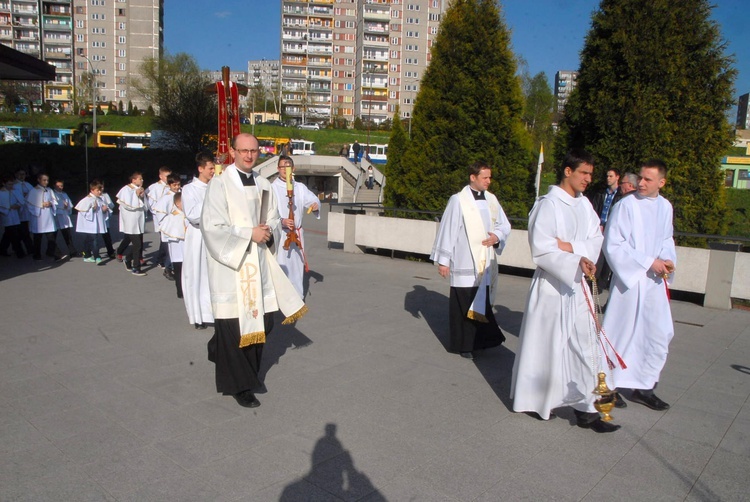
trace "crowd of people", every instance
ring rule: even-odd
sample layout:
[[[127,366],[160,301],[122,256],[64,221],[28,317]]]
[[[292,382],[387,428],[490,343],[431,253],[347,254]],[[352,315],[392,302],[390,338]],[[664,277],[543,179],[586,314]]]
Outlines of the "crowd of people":
[[[654,394],[674,332],[667,285],[675,271],[676,256],[672,225],[672,205],[658,193],[666,182],[667,167],[659,159],[643,162],[638,177],[629,172],[622,177],[630,186],[620,186],[618,171],[607,170],[607,189],[593,195],[594,205],[584,194],[593,181],[594,159],[588,152],[571,152],[557,171],[558,183],[536,201],[529,215],[528,238],[535,270],[528,295],[512,374],[511,391],[514,410],[548,421],[556,408],[573,407],[577,426],[600,433],[614,432],[621,427],[603,419],[595,405],[598,374],[605,373],[615,391],[604,397],[615,408],[628,406],[622,396],[660,412],[670,407]],[[510,233],[510,225],[496,197],[488,191],[491,177],[491,166],[478,161],[469,168],[469,185],[450,198],[439,228],[431,257],[442,277],[450,277],[449,319],[450,331],[449,350],[471,360],[479,350],[499,345],[505,340],[491,312],[497,276],[497,259]],[[597,304],[597,261],[602,254],[614,275],[603,323]]]
[[[196,155],[196,176],[183,187],[179,175],[161,167],[158,181],[144,190],[142,173],[133,171],[113,202],[98,179],[91,182],[88,195],[74,205],[64,190],[64,182],[38,174],[35,187],[26,182],[24,169],[2,179],[0,213],[4,229],[0,252],[41,260],[42,240],[46,238],[46,256],[57,261],[80,255],[88,263],[102,264],[101,245],[105,245],[108,258],[123,262],[131,275],[145,277],[143,251],[146,216],[150,212],[160,245],[153,258],[167,279],[174,280],[177,297],[183,299],[189,323],[200,331],[213,324],[215,331],[208,343],[208,359],[215,363],[216,391],[234,397],[241,406],[253,408],[261,405],[254,393],[263,386],[259,373],[264,344],[280,310],[283,323],[293,323],[307,312],[303,279],[307,268],[302,221],[308,213],[319,217],[319,199],[303,184],[293,180],[294,162],[292,156],[278,156],[278,176],[272,183],[252,170],[261,154],[256,136],[240,133],[231,143],[233,161],[218,177],[211,153]],[[653,393],[666,360],[673,329],[667,286],[675,271],[676,255],[672,231],[672,205],[658,193],[666,182],[667,167],[659,160],[644,161],[638,175],[608,170],[606,189],[583,196],[592,183],[594,160],[590,153],[571,151],[558,170],[558,183],[536,202],[529,216],[528,240],[536,268],[528,294],[512,376],[513,409],[547,421],[558,407],[573,407],[578,426],[604,434],[620,427],[602,419],[595,406],[597,375],[604,371],[615,390],[609,397],[615,407],[628,406],[623,397],[659,411],[670,407]],[[468,170],[468,185],[448,200],[431,255],[441,277],[450,279],[449,311],[450,350],[469,360],[506,340],[492,312],[498,277],[498,261],[512,230],[498,198],[488,191],[493,173],[490,164],[476,161]],[[613,273],[610,294],[603,322],[596,302],[597,282],[609,282],[596,271],[604,259]],[[108,226],[116,203],[119,207],[119,230],[125,235],[115,251]],[[73,245],[73,209],[77,212],[75,229],[84,241],[80,253]],[[67,252],[57,249],[57,232],[61,233]]]

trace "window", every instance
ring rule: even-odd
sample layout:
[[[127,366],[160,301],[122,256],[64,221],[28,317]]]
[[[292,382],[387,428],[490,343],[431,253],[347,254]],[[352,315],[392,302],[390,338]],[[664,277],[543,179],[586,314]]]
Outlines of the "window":
[[[399,58],[399,51],[394,50],[392,51],[391,52],[390,57],[395,59]]]
[[[118,37],[118,43],[123,44],[127,43],[126,42],[126,38],[125,36],[122,36]]]
[[[76,28],[84,28],[84,21],[82,20],[77,20],[76,23]]]
[[[126,69],[126,64],[124,63],[119,63],[118,65],[118,69],[121,71],[125,71]],[[120,82],[123,83],[125,82]]]
[[[404,98],[403,100],[403,104],[410,104],[412,103],[412,99],[410,98]]]
[[[393,99],[397,98],[397,94],[396,91],[390,91],[389,96],[392,100]]]
[[[126,57],[126,50],[122,49],[118,50],[118,57]]]
[[[121,77],[118,79],[118,83],[121,84],[126,84],[127,80],[125,77]]]
[[[409,4],[407,8],[411,11],[418,11],[420,10],[420,6],[417,4]]]
[[[118,29],[123,30],[127,29],[126,28],[126,23],[122,22],[118,24]]]
[[[85,36],[83,34],[79,34],[76,36],[76,40],[79,42],[84,42],[85,40]]]

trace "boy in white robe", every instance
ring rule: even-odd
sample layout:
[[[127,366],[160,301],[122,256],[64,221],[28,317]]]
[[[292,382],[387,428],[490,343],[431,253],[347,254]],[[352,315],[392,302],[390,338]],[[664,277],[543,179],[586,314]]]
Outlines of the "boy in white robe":
[[[33,237],[34,260],[42,260],[41,253],[42,236],[46,237],[47,242],[46,251],[46,256],[53,258],[57,261],[67,258],[67,255],[57,255],[57,250],[55,238],[57,229],[56,218],[57,200],[49,186],[49,176],[43,173],[38,175],[38,185],[26,195],[26,207],[30,215],[29,230]]]
[[[438,273],[445,278],[450,277],[449,321],[450,329],[450,341],[448,350],[468,359],[473,359],[475,351],[497,346],[505,341],[505,337],[501,331],[494,316],[493,307],[498,273],[497,258],[502,252],[511,230],[510,224],[496,197],[488,191],[491,180],[491,169],[485,162],[475,162],[469,169],[469,184],[460,192],[451,196],[441,221],[430,258],[438,265]]]
[[[158,174],[159,179],[156,183],[150,184],[146,190],[146,202],[149,210],[153,216],[154,230],[158,234],[160,230],[159,225],[166,213],[157,215],[156,207],[160,199],[170,191],[170,188],[167,180],[168,176],[172,174],[172,170],[167,167],[161,167]],[[168,248],[166,242],[160,240],[160,245],[155,258],[157,265],[161,268],[165,268],[167,264],[166,261],[168,257]]]
[[[182,198],[183,210],[188,224],[185,235],[185,245],[182,272],[182,285],[185,305],[189,321],[197,329],[206,329],[208,324],[214,322],[211,304],[207,267],[207,250],[200,229],[200,219],[207,187],[210,180],[214,177],[215,171],[214,156],[204,151],[196,155],[196,160],[198,175],[182,189]]]
[[[618,367],[613,370],[614,384],[618,389],[633,389],[628,398],[660,412],[670,407],[653,393],[667,358],[668,346],[674,334],[667,284],[673,277],[676,261],[676,251],[673,236],[673,210],[671,204],[658,193],[666,182],[666,166],[661,160],[650,160],[642,165],[637,192],[621,200],[613,209],[605,230],[604,253],[614,273],[614,278],[603,326],[605,332],[627,365],[626,370]]]
[[[258,374],[266,337],[273,329],[273,313],[280,309],[286,317],[284,323],[294,322],[308,310],[279,266],[269,246],[278,245],[281,235],[278,208],[270,183],[252,170],[259,156],[259,143],[253,135],[244,133],[234,137],[231,152],[236,162],[224,169],[221,175],[212,179],[207,188],[200,224],[208,252],[208,273],[216,331],[208,346],[209,360],[215,363],[217,392],[234,396],[240,406],[253,408],[260,405],[252,390],[263,386]]]
[[[59,230],[67,247],[69,257],[77,256],[78,254],[73,244],[72,229],[73,226],[71,217],[73,208],[72,200],[64,190],[64,181],[59,179],[54,181],[54,189],[53,193],[57,200],[56,222]]]
[[[19,211],[25,202],[19,199],[14,189],[14,178],[5,175],[0,182],[2,186],[0,186],[0,224],[4,229],[2,240],[0,240],[0,253],[3,256],[11,256],[7,251],[8,246],[12,246],[14,252],[18,258],[22,258],[26,255],[21,245],[20,232],[20,220]]]
[[[160,224],[160,233],[167,241],[170,259],[174,268],[174,279],[178,298],[183,299],[182,278],[182,268],[184,252],[184,244],[186,227],[187,223],[182,208],[182,194],[178,192],[172,195],[173,207],[171,212],[163,218]]]
[[[115,259],[117,256],[114,248],[110,231],[110,222],[115,205],[108,193],[103,190],[101,197],[102,200],[106,206],[106,208],[103,207],[105,223],[104,231],[101,235],[107,251],[108,258]]]
[[[160,242],[160,254],[162,245],[167,248],[167,255],[159,262],[165,269],[163,275],[169,280],[175,280],[174,273],[169,261],[168,244],[169,240],[161,231],[161,225],[167,215],[171,214],[174,208],[173,196],[180,191],[181,183],[179,175],[170,173],[167,177],[167,181],[168,191],[160,197],[158,201],[151,207],[155,227],[159,228]]]
[[[93,180],[90,184],[90,193],[84,198],[76,204],[75,208],[78,212],[76,228],[76,231],[85,235],[83,244],[84,262],[100,265],[102,261],[99,250],[98,236],[104,231],[105,225],[105,212],[103,208],[106,207],[106,203],[100,198],[103,190],[103,184],[97,180]]]
[[[282,230],[283,228],[282,241],[276,246],[277,252],[276,256],[280,266],[292,283],[302,299],[304,299],[304,277],[306,266],[304,232],[302,226],[304,215],[308,209],[315,212],[315,216],[319,219],[319,199],[303,184],[293,180],[294,164],[291,157],[283,155],[279,157],[277,168],[279,175],[272,185],[279,208]],[[289,239],[290,232],[296,232],[301,246],[289,241],[288,249],[284,248]],[[291,187],[293,191],[293,218],[289,218],[290,213],[288,191]]]
[[[24,201],[23,207],[19,210],[20,226],[20,238],[28,256],[33,254],[33,245],[29,228],[30,222],[30,214],[25,202],[28,194],[33,190],[33,186],[26,181],[27,172],[23,169],[18,169],[15,173],[14,189],[18,199]]]
[[[8,176],[2,177],[2,185],[0,188],[0,223],[4,228],[2,240],[0,240],[0,253],[3,256],[11,256],[8,252],[8,246],[12,246],[14,252],[18,258],[24,258],[26,255],[21,244],[20,218],[19,211],[26,202],[19,198],[14,188],[14,178]]]
[[[135,276],[141,277],[148,275],[141,270],[143,242],[143,234],[145,230],[145,214],[146,208],[145,191],[142,187],[143,179],[141,172],[134,172],[130,177],[130,183],[122,188],[117,194],[116,199],[119,206],[119,228],[125,235],[117,250],[118,258],[124,254],[128,245],[132,244],[124,256],[125,267]]]
[[[593,157],[585,152],[571,152],[566,158],[558,175],[559,185],[551,186],[548,194],[539,198],[530,212],[528,237],[533,260],[537,267],[532,280],[520,332],[511,385],[514,411],[532,413],[546,421],[555,407],[570,406],[574,408],[578,426],[600,433],[613,432],[621,427],[602,420],[594,407],[596,376],[600,369],[593,308],[593,298],[585,278],[593,275],[603,239],[598,218],[588,199],[582,196],[593,175]]]

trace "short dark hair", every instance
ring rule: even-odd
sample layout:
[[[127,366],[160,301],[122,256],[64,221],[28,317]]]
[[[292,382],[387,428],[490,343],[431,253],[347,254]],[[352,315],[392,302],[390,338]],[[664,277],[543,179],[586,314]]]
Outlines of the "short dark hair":
[[[129,180],[131,181],[140,176],[142,176],[142,172],[138,171],[134,171],[131,175],[130,173]]]
[[[486,161],[480,160],[471,164],[468,168],[468,173],[469,177],[473,176],[478,176],[482,169],[491,169],[490,165]]]
[[[294,162],[292,158],[292,157],[285,155],[280,155],[278,160],[277,165],[281,163],[282,161],[286,161],[290,163],[293,168],[294,166]]]
[[[210,152],[206,151],[202,151],[197,154],[195,158],[196,166],[205,166],[209,162],[214,162],[216,157]]]
[[[614,172],[616,177],[620,178],[621,176],[620,171],[616,168],[607,168],[605,172],[605,175],[609,173],[610,172]]]
[[[181,182],[180,174],[176,173],[172,173],[167,176],[167,184],[173,184],[171,183]]]
[[[562,163],[557,170],[557,183],[559,183],[563,180],[565,168],[568,167],[574,172],[580,165],[585,164],[594,165],[595,161],[593,155],[584,150],[578,149],[574,149],[567,154]]]
[[[641,163],[641,168],[656,168],[662,178],[666,178],[668,169],[665,162],[659,159],[650,159],[645,161]]]
[[[103,189],[104,185],[103,184],[100,180],[96,179],[93,179],[89,184],[90,191],[94,191],[93,190],[98,188]]]
[[[172,169],[167,166],[163,166],[159,168],[159,174],[167,174],[172,172]]]

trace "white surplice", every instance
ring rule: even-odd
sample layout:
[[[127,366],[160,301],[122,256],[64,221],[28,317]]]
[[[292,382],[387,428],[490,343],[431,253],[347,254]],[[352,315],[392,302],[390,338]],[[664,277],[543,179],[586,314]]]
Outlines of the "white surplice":
[[[600,230],[599,219],[587,198],[580,196],[574,198],[558,186],[551,186],[548,194],[538,199],[530,213],[528,237],[533,260],[537,267],[532,280],[519,336],[519,342],[514,364],[511,391],[514,412],[534,411],[547,420],[552,409],[563,406],[570,406],[579,411],[594,412],[592,391],[596,384],[596,374],[599,369],[599,355],[596,343],[596,328],[587,300],[591,300],[591,293],[580,268],[581,256],[595,262],[599,254],[603,238]],[[573,254],[559,250],[557,238],[573,245]]]
[[[25,206],[25,201],[20,200],[15,190],[7,190],[4,188],[0,188],[0,216],[1,214],[0,223],[3,226],[12,226],[20,224],[20,207]],[[13,208],[11,207],[18,204],[19,208]]]
[[[279,265],[290,280],[301,297],[304,298],[303,284],[304,274],[304,258],[302,253],[305,249],[304,231],[302,227],[303,219],[307,209],[320,201],[304,184],[294,181],[293,185],[294,193],[294,207],[293,211],[295,224],[297,228],[302,246],[302,250],[295,244],[290,244],[289,250],[283,248],[290,230],[283,226],[282,240],[276,246],[277,251],[276,255]],[[279,208],[280,218],[289,218],[289,212],[286,182],[279,177],[272,184]],[[314,215],[320,219],[319,209]]]
[[[33,186],[29,183],[25,181],[21,181],[15,180],[13,188],[18,199],[24,201],[21,208],[19,210],[19,215],[20,221],[30,221],[30,214],[27,207],[25,203],[27,195],[33,190]]]
[[[614,386],[637,389],[652,389],[657,382],[667,359],[668,346],[674,334],[674,327],[664,279],[649,270],[655,259],[670,260],[676,265],[676,251],[673,236],[673,210],[671,204],[661,196],[649,198],[634,194],[622,199],[614,206],[608,220],[605,232],[604,253],[613,273],[610,295],[603,324],[605,332],[627,365],[627,369],[615,368],[614,373]]]
[[[57,231],[56,220],[56,209],[57,200],[49,187],[45,188],[38,185],[28,193],[26,199],[26,206],[30,216],[29,225],[29,231],[32,233],[49,233]],[[50,206],[44,208],[44,203],[50,203]]]
[[[229,319],[238,318],[240,323],[240,347],[265,342],[264,314],[280,310],[286,317],[284,324],[303,316],[306,308],[277,262],[268,246],[251,241],[253,228],[263,221],[271,228],[275,246],[281,240],[280,219],[274,193],[269,182],[254,172],[255,186],[243,187],[237,167],[233,164],[225,169],[221,175],[213,178],[207,188],[200,224],[208,253],[208,271],[213,313],[216,319]],[[262,192],[267,192],[268,204],[266,214],[260,215]]]
[[[170,191],[170,186],[160,180],[159,181],[150,185],[145,192],[145,201],[149,210],[153,214],[154,228],[155,232],[159,232],[159,223],[167,213],[161,214],[157,217],[156,207],[160,199]]]
[[[78,212],[77,218],[76,231],[80,233],[99,234],[106,232],[105,221],[105,213],[101,208],[107,204],[100,198],[90,193],[87,197],[78,202],[75,207]]]
[[[163,218],[160,223],[160,231],[163,241],[167,242],[170,258],[172,262],[183,262],[184,258],[184,244],[186,228],[187,223],[183,212],[178,207],[173,207],[172,211]]]
[[[190,324],[214,323],[211,305],[207,266],[207,252],[200,229],[200,222],[207,185],[195,177],[192,182],[182,188],[182,203],[185,216],[188,223],[185,234],[182,274],[183,297]]]
[[[117,203],[119,204],[119,230],[125,234],[135,235],[144,233],[145,229],[145,217],[146,205],[145,200],[137,195],[137,186],[130,184],[123,187],[116,196]]]
[[[57,201],[56,222],[59,229],[70,228],[73,226],[71,218],[73,207],[70,197],[63,191],[58,191],[53,189],[53,194]]]
[[[151,211],[153,216],[153,220],[156,231],[160,233],[160,238],[161,242],[167,242],[170,240],[161,231],[161,227],[164,220],[174,209],[174,198],[175,192],[169,190],[164,194],[151,206]]]

